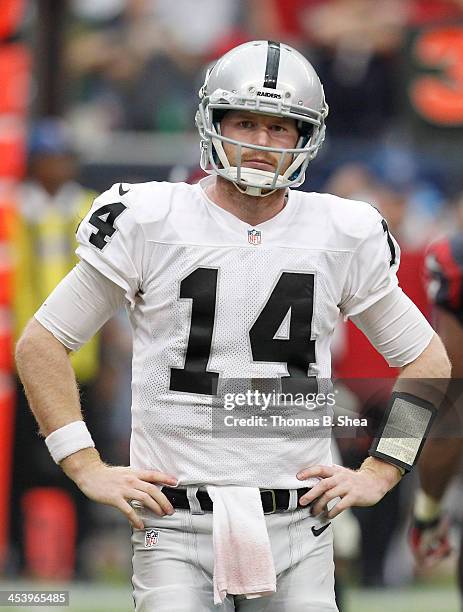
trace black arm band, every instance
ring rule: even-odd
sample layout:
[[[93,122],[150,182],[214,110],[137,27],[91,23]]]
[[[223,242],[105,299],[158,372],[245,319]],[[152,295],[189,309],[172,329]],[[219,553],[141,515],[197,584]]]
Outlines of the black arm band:
[[[414,466],[418,459],[425,441],[437,412],[433,404],[412,394],[403,392],[393,392],[376,438],[375,438],[369,451],[369,455],[393,464],[409,472]]]

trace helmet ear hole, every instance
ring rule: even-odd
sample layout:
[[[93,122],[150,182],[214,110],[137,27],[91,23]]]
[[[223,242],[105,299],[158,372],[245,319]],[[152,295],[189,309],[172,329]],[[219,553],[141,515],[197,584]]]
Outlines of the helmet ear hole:
[[[228,112],[230,112],[226,109],[217,109],[217,108],[212,110],[212,120],[213,124],[220,124],[223,119],[227,113]]]
[[[301,120],[297,122],[297,128],[299,132],[300,136],[306,137],[308,141],[312,136],[314,132],[315,126],[305,121]]]

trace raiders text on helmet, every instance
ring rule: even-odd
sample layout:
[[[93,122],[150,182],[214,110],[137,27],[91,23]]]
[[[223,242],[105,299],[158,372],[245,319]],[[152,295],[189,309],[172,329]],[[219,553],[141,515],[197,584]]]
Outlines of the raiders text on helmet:
[[[286,45],[269,41],[254,41],[236,47],[219,59],[208,72],[204,84],[199,92],[200,102],[196,122],[201,138],[201,167],[210,174],[217,174],[234,183],[241,192],[256,196],[268,195],[276,189],[299,186],[304,181],[307,165],[316,155],[324,139],[325,131],[325,119],[328,113],[322,85],[312,65],[297,51]],[[276,148],[250,144],[222,136],[219,123],[227,110],[241,110],[295,119],[300,136],[294,149]],[[243,167],[241,163],[243,148],[279,153],[279,162],[275,172]],[[224,141],[237,147],[237,165],[231,167],[223,146]],[[287,156],[291,156],[291,164],[283,174],[279,172],[287,160]]]

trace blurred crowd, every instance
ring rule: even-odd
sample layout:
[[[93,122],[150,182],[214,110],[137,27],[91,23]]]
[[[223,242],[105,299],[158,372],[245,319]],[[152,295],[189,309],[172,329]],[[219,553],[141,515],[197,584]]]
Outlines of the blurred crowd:
[[[344,197],[368,201],[379,209],[402,248],[401,285],[427,316],[432,317],[421,275],[425,248],[436,236],[463,229],[463,185],[449,178],[446,161],[413,149],[403,132],[403,101],[400,94],[402,51],[412,30],[430,24],[463,22],[463,0],[98,0],[71,0],[65,57],[68,126],[56,119],[43,119],[32,125],[29,140],[28,174],[16,195],[19,214],[17,240],[19,269],[15,311],[18,332],[60,278],[75,264],[73,231],[95,194],[91,184],[79,184],[81,165],[69,127],[100,133],[114,130],[193,131],[197,96],[206,65],[237,44],[254,39],[277,39],[295,46],[313,62],[324,85],[329,108],[327,143],[319,158],[309,168],[305,189],[330,192]],[[130,425],[130,375],[131,337],[123,312],[103,329],[98,338],[77,356],[76,370],[82,391],[86,418],[106,461],[127,463]],[[51,462],[19,393],[17,421],[14,504],[19,506],[27,489],[53,484],[67,492],[77,505],[78,543],[77,571],[82,577],[98,574],[98,561],[103,570],[129,562],[105,528],[122,524],[124,518],[87,504]],[[357,557],[360,581],[367,586],[397,584],[413,576],[411,557],[400,543],[408,520],[409,504],[415,481],[408,477],[379,507],[355,512],[360,528],[360,543],[339,544],[340,558]],[[353,326],[341,323],[334,349],[336,375],[346,378],[365,376],[384,378],[394,375]],[[13,519],[11,573],[30,571],[23,517],[19,512]],[[345,464],[357,468],[367,450],[364,440],[340,447]],[[98,555],[86,556],[90,535],[94,543],[106,537]],[[356,410],[362,411],[362,397],[356,397]],[[20,451],[30,445],[28,462]],[[127,180],[129,176],[119,175],[113,179]]]
[[[401,51],[410,30],[427,23],[450,22],[463,17],[463,2],[459,0],[198,0],[108,0],[96,3],[85,0],[72,0],[73,22],[69,35],[66,62],[70,86],[69,96],[75,119],[88,122],[97,129],[115,129],[180,131],[192,129],[198,91],[205,66],[237,44],[253,39],[272,39],[285,41],[305,54],[314,64],[322,80],[331,109],[330,133],[359,137],[380,134],[397,115],[400,101],[397,90]]]

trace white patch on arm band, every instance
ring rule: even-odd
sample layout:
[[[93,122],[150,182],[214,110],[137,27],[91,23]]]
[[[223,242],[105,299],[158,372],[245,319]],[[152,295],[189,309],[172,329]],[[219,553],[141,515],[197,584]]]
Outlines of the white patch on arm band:
[[[429,402],[406,393],[393,392],[380,437],[376,438],[370,450],[370,455],[378,457],[398,463],[407,470],[411,470],[416,462],[422,445],[426,437],[437,410]]]
[[[391,367],[402,367],[415,360],[427,347],[434,335],[434,330],[418,308],[399,287],[395,287],[392,291],[359,314],[352,316],[351,319],[354,323],[368,338],[371,343],[383,356]]]
[[[65,346],[72,351],[76,351],[80,348],[102,327],[105,322],[119,310],[125,301],[124,290],[106,277],[85,261],[81,261],[73,269],[58,285],[35,314],[35,318]]]

